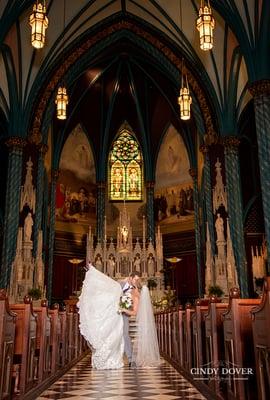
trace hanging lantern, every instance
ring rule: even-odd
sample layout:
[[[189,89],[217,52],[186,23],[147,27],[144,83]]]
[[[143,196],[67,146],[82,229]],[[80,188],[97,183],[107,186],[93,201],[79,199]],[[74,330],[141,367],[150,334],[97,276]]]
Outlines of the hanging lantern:
[[[207,0],[206,4],[204,0],[201,0],[201,6],[199,10],[199,17],[198,17],[196,22],[196,26],[199,32],[200,40],[200,48],[205,51],[210,50],[212,49],[213,45],[213,32],[215,25],[215,21],[213,17],[211,8],[209,2],[209,0]]]
[[[29,21],[30,26],[32,27],[31,38],[31,43],[34,48],[39,49],[44,47],[45,41],[45,31],[48,27],[48,19],[46,15],[46,9],[45,2],[43,3],[38,1],[34,4],[33,8],[33,12],[30,16]]]
[[[68,102],[68,97],[66,88],[64,86],[58,88],[57,94],[55,102],[57,107],[57,118],[61,120],[67,119],[66,118],[66,109]]]
[[[182,79],[182,86],[180,90],[180,94],[178,98],[178,103],[180,106],[180,118],[183,120],[189,120],[190,118],[190,107],[192,102],[192,98],[190,94],[187,78],[186,79],[186,86],[184,85],[183,78]]]

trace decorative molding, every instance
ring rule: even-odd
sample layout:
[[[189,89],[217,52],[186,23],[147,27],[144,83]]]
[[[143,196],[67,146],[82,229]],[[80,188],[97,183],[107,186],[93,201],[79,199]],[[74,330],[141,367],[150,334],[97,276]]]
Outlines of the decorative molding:
[[[27,142],[26,140],[20,137],[9,137],[11,138],[7,139],[5,143],[9,150],[10,151],[16,150],[18,151],[22,151],[25,146],[26,146]]]
[[[239,146],[241,141],[235,136],[228,136],[223,138],[222,142],[224,146],[225,147],[230,149],[234,149],[234,150],[238,149]]]
[[[35,115],[30,135],[30,140],[37,144],[41,141],[41,131],[42,119],[51,96],[59,82],[70,68],[72,64],[76,62],[91,47],[118,31],[123,30],[128,30],[134,33],[149,43],[162,53],[179,71],[181,70],[182,60],[181,55],[176,55],[174,51],[165,44],[165,43],[131,21],[122,20],[109,26],[98,32],[88,39],[83,41],[78,47],[69,54],[61,65],[56,71],[47,85],[42,91],[41,99],[38,102],[38,106],[34,114]],[[186,70],[189,84],[196,96],[204,117],[204,121],[207,133],[205,136],[205,141],[209,144],[215,143],[217,136],[213,125],[211,113],[206,97],[197,80],[190,70]]]
[[[270,80],[264,79],[266,80],[262,80],[256,81],[250,84],[248,89],[253,97],[255,97],[263,95],[270,95]]]

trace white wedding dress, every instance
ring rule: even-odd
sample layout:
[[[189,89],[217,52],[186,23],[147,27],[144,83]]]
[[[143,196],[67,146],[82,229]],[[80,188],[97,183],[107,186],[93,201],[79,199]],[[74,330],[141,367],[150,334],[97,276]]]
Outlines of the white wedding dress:
[[[95,268],[92,265],[86,273],[79,301],[77,305],[79,309],[80,319],[80,332],[88,342],[92,349],[92,367],[98,369],[117,369],[123,367],[123,353],[124,349],[123,328],[123,320],[122,315],[118,313],[119,301],[122,294],[122,290],[120,284],[99,271]]]

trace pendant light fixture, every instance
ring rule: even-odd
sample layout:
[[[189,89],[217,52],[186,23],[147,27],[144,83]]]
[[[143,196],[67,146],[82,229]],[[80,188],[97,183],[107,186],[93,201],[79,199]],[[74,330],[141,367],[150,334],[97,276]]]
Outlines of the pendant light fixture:
[[[64,120],[67,118],[67,106],[69,101],[66,87],[63,81],[62,84],[58,88],[56,97],[55,101],[56,107],[57,119]],[[64,43],[65,23],[65,22],[66,0],[62,0],[64,1],[63,20],[63,43]],[[64,53],[64,46],[62,46],[63,48],[63,55]]]
[[[215,25],[215,21],[213,17],[211,8],[209,2],[209,0],[205,1],[206,0],[201,0],[201,5],[199,9],[199,15],[196,22],[196,26],[199,32],[200,42],[200,48],[205,51],[211,50],[213,47],[213,32]]]
[[[32,29],[31,30],[31,43],[34,48],[39,49],[44,47],[45,41],[45,32],[48,27],[48,23],[49,23],[48,19],[46,15],[46,7],[45,0],[43,1],[39,1],[37,0],[33,7],[33,12],[30,16],[29,19],[29,23]]]
[[[181,69],[181,84],[180,93],[178,99],[178,103],[180,107],[180,118],[183,120],[189,120],[190,118],[191,113],[190,108],[192,102],[192,98],[190,94],[187,76],[184,72],[184,60],[182,56]],[[182,29],[182,1],[180,0],[180,22],[181,32],[183,32]]]

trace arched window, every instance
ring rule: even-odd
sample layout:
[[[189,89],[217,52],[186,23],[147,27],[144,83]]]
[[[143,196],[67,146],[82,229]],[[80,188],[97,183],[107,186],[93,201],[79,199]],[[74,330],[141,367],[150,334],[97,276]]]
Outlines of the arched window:
[[[109,156],[109,199],[115,201],[142,201],[142,169],[143,163],[141,151],[138,143],[130,127],[126,122],[120,128],[116,139],[113,143]]]

